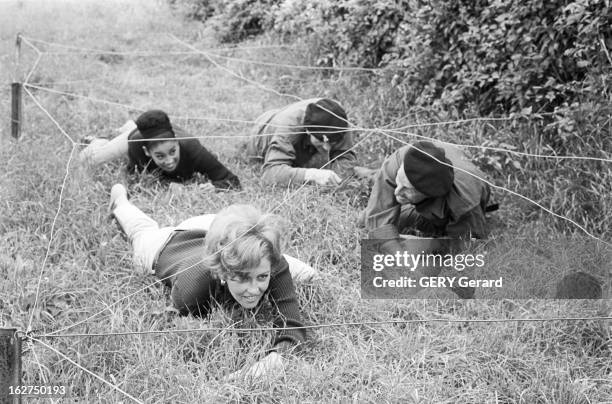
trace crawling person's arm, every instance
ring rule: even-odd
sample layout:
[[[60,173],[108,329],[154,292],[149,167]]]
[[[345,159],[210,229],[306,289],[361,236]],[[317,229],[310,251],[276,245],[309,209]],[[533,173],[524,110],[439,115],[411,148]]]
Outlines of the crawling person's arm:
[[[270,283],[269,296],[270,302],[277,310],[273,323],[276,327],[280,328],[277,333],[272,350],[263,358],[239,371],[232,373],[229,377],[230,381],[241,377],[250,378],[255,378],[273,374],[280,371],[284,366],[284,356],[289,352],[299,347],[307,339],[306,331],[303,327],[304,323],[302,322],[295,290],[287,261],[283,258],[275,271]]]
[[[185,155],[186,162],[182,166],[188,168],[191,173],[197,172],[208,177],[215,188],[224,190],[231,189],[241,189],[241,185],[237,176],[233,173],[223,164],[218,160],[216,156],[207,149],[196,139],[187,138],[180,140],[182,151]],[[182,129],[176,127],[176,132],[181,138],[190,136]]]

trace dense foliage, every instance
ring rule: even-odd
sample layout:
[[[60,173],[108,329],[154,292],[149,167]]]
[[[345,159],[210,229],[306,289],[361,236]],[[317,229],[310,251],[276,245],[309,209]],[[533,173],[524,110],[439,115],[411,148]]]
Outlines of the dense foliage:
[[[217,32],[218,39],[223,42],[233,42],[242,40],[250,36],[261,34],[271,25],[273,16],[270,12],[271,8],[281,2],[278,0],[169,0],[170,4],[176,9],[180,9],[188,18],[204,21],[215,25]]]
[[[476,104],[481,113],[508,111],[518,112],[530,108],[534,112],[551,111],[606,83],[588,82],[589,74],[609,72],[611,62],[606,50],[612,46],[612,15],[609,2],[604,0],[470,1],[466,0],[442,1],[345,0],[341,1],[319,0],[312,1],[280,0],[171,0],[175,3],[186,3],[190,16],[204,20],[212,18],[225,22],[221,34],[223,40],[239,40],[269,29],[285,37],[301,38],[306,34],[316,39],[321,63],[371,67],[389,66],[402,67],[401,77],[394,82],[412,86],[415,102],[428,103],[438,101],[462,110],[467,104]]]
[[[512,114],[523,119],[510,130],[497,126],[487,145],[506,145],[518,151],[551,155],[575,155],[609,158],[612,150],[610,88],[612,77],[612,11],[608,0],[537,0],[523,1],[477,0],[430,1],[406,0],[315,0],[307,2],[296,0],[171,0],[192,11],[191,15],[213,25],[221,40],[232,41],[267,32],[287,42],[298,41],[306,45],[310,61],[322,66],[356,66],[382,68],[372,75],[367,84],[379,86],[377,105],[384,105],[386,117],[372,116],[365,119],[367,124],[386,123],[417,108],[433,110],[440,116],[453,119],[468,116],[491,116]],[[477,158],[496,178],[513,179],[517,191],[540,200],[544,204],[605,232],[610,226],[611,207],[607,201],[612,174],[608,163],[562,160],[526,160],[516,156],[488,152],[477,153]]]

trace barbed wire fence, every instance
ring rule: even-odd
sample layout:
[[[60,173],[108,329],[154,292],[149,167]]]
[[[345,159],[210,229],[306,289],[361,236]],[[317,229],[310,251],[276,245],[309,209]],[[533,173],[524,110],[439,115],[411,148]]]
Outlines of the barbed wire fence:
[[[81,98],[89,101],[134,111],[144,111],[144,109],[131,105],[72,92],[58,90],[35,83],[30,82],[44,55],[104,54],[130,56],[191,55],[204,57],[217,68],[238,79],[280,97],[302,100],[298,95],[280,92],[229,68],[214,59],[220,59],[229,62],[244,63],[304,70],[341,70],[358,73],[380,70],[374,69],[308,66],[256,61],[224,55],[220,52],[241,48],[199,49],[173,35],[169,36],[189,51],[158,52],[150,51],[120,52],[66,45],[20,35],[17,39],[32,49],[36,58],[20,86],[32,101],[54,125],[61,134],[69,140],[72,147],[67,161],[56,211],[52,222],[44,259],[41,265],[35,293],[35,300],[26,330],[18,330],[17,334],[24,341],[38,344],[56,353],[69,362],[135,402],[141,401],[78,363],[47,343],[42,339],[131,336],[153,334],[223,332],[228,329],[215,327],[188,329],[133,331],[101,333],[65,333],[69,330],[92,320],[112,307],[164,280],[160,279],[110,304],[103,309],[82,320],[52,332],[40,332],[32,329],[34,312],[38,304],[41,285],[64,197],[64,191],[70,172],[70,165],[82,143],[72,138],[47,109],[41,103],[31,90],[43,91],[52,94]],[[584,317],[469,319],[433,318],[316,324],[299,327],[261,327],[257,329],[240,329],[235,331],[243,333],[289,329],[320,329],[391,324],[446,323],[475,323],[486,324],[510,322],[545,322],[610,321],[612,316]],[[478,118],[407,125],[390,129],[391,123],[380,128],[364,128],[347,121],[351,128],[364,134],[346,153],[351,152],[374,134],[379,134],[404,144],[411,144],[398,136],[419,138],[440,141],[427,136],[411,133],[406,130],[422,127],[448,125],[482,121],[507,121],[521,119],[515,116]],[[612,159],[587,156],[566,156],[533,154],[497,147],[441,142],[461,147],[502,152],[527,157],[563,160],[587,160],[611,163]],[[493,187],[521,198],[550,214],[571,223],[589,237],[608,246],[612,245],[593,234],[576,222],[545,207],[532,199],[466,171],[466,172]],[[195,121],[216,121],[253,126],[257,121],[209,116],[182,116],[170,114],[172,120]],[[307,185],[303,184],[292,191],[286,191],[285,198],[268,212],[273,213],[286,204]],[[210,138],[237,138],[241,137],[283,135],[282,131],[272,134],[248,135],[208,135],[188,137],[193,139]],[[67,49],[63,52],[50,52],[42,50],[34,44],[39,44]],[[34,350],[32,350],[42,378],[46,378],[41,364]],[[241,49],[265,49],[273,46],[245,47]],[[342,155],[333,158],[320,168],[325,168]],[[84,79],[73,82],[88,81]]]

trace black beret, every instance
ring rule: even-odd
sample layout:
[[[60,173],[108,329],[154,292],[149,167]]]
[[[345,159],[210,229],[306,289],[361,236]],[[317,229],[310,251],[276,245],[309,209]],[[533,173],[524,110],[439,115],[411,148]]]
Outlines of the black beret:
[[[454,172],[451,161],[446,158],[444,150],[427,141],[420,141],[413,144],[407,152],[404,158],[404,168],[406,176],[415,188],[422,193],[430,197],[436,197],[443,196],[449,193],[452,187],[454,178]],[[439,162],[440,161],[449,165],[446,165]]]
[[[336,142],[341,140],[347,131],[348,125],[346,112],[338,103],[332,100],[324,98],[308,105],[305,112],[303,122],[304,127],[314,136],[319,140],[323,140],[324,135],[332,142]]]
[[[148,110],[139,116],[136,121],[136,126],[144,139],[163,138],[174,138],[175,135],[168,116],[164,111],[158,110]]]

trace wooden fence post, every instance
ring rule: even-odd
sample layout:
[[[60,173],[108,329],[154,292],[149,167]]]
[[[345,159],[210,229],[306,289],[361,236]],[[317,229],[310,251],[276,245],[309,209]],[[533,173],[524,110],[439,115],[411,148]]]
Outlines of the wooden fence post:
[[[22,108],[22,83],[16,82],[11,83],[11,134],[13,138],[18,139],[21,134]]]
[[[21,403],[21,395],[10,395],[11,389],[13,390],[21,384],[21,341],[16,333],[17,329],[12,328],[0,329],[0,402],[5,403]]]
[[[13,81],[11,85],[11,134],[13,138],[18,139],[21,135],[22,111],[22,84],[19,78],[20,72],[21,46],[22,39],[20,33],[18,33],[16,38],[15,47],[15,56],[13,76]]]

